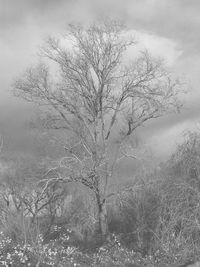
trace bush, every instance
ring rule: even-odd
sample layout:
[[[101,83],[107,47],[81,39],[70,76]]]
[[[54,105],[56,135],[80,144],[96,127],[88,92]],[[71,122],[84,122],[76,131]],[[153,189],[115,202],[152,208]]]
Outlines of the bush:
[[[27,244],[16,244],[15,246],[11,239],[7,238],[2,232],[1,234],[0,245],[1,250],[0,253],[0,262],[1,266],[11,266],[15,267],[28,266],[33,267],[37,266],[48,267],[48,266],[63,267],[69,266],[70,267],[74,266],[87,267],[91,266],[96,267],[124,267],[122,266],[131,267],[129,266],[142,267],[147,266],[151,267],[155,266],[156,262],[153,256],[146,256],[144,259],[141,254],[132,250],[130,250],[122,246],[117,236],[113,235],[111,236],[111,240],[102,246],[94,253],[84,253],[78,250],[77,248],[68,246],[66,248],[63,244],[63,240],[59,240],[51,242],[44,244],[41,235],[38,239],[38,241],[35,246]]]
[[[125,193],[122,194],[116,199],[115,208],[110,208],[109,217],[109,228],[110,232],[116,233],[120,235],[122,244],[128,247],[141,252],[143,255],[147,255],[152,245],[153,234],[157,226],[160,204],[160,197],[155,189],[151,184],[144,183],[140,183],[132,190],[124,190]]]

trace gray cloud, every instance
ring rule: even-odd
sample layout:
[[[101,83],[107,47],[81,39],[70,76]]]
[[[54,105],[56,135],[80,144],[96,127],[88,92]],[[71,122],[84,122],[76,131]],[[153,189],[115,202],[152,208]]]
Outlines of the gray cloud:
[[[128,0],[124,1],[120,0],[101,1],[93,0],[87,0],[83,1],[79,0],[72,1],[72,0],[18,0],[0,0],[0,28],[1,36],[9,34],[15,31],[21,30],[27,24],[31,24],[36,27],[38,31],[53,33],[58,30],[62,25],[63,30],[66,23],[73,21],[78,21],[85,22],[91,18],[100,17],[103,15],[119,17],[125,20],[130,27],[144,30],[155,33],[159,35],[171,38],[180,42],[183,47],[190,52],[198,52],[198,48],[200,43],[199,30],[200,23],[199,14],[200,2],[196,0],[191,1],[187,0],[167,0]]]
[[[163,36],[171,38],[180,42],[180,43],[188,53],[199,52],[198,48],[200,43],[199,30],[200,23],[199,14],[200,2],[195,0],[194,1],[180,0],[175,1],[171,0],[165,1],[166,0],[138,1],[136,0],[132,2],[132,9],[127,10],[128,18],[134,27],[134,25],[141,28],[148,30]],[[144,8],[144,2],[146,3],[147,9]],[[136,9],[134,9],[135,3],[136,5]]]

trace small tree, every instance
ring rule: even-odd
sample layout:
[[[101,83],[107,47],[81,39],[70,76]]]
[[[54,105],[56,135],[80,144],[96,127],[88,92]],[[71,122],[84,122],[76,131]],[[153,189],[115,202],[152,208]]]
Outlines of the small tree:
[[[99,231],[104,237],[107,233],[107,220],[106,205],[108,193],[107,191],[110,180],[113,176],[116,164],[123,158],[128,156],[127,151],[127,141],[137,128],[141,126],[147,121],[161,116],[169,112],[179,110],[180,105],[176,98],[179,86],[178,82],[173,80],[164,68],[161,60],[155,60],[146,51],[139,54],[136,51],[135,58],[130,62],[127,58],[129,48],[135,45],[134,41],[128,37],[125,27],[116,21],[107,21],[97,25],[95,24],[86,29],[80,26],[70,25],[66,36],[60,39],[49,38],[46,45],[42,50],[42,55],[56,63],[59,69],[48,67],[44,64],[29,68],[23,77],[17,80],[14,87],[17,95],[27,100],[44,106],[45,111],[49,110],[46,123],[49,128],[60,129],[66,129],[70,142],[65,147],[68,156],[59,163],[66,170],[64,175],[56,176],[54,180],[78,182],[90,189],[95,194],[98,210],[98,219]],[[53,71],[56,75],[53,80]]]
[[[183,143],[179,144],[175,152],[172,156],[170,161],[169,162],[178,173],[179,171],[179,175],[183,176],[187,176],[188,181],[198,182],[199,178],[200,168],[199,169],[200,157],[200,135],[198,131],[187,131],[184,136],[184,139]]]

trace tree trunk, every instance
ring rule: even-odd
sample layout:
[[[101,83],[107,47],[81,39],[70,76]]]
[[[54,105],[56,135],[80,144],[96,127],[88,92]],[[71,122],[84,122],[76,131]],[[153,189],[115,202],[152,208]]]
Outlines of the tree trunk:
[[[104,202],[101,207],[101,211],[99,215],[100,215],[100,225],[101,233],[103,237],[106,237],[108,233],[108,225],[107,214],[107,210],[106,205]]]
[[[102,239],[106,238],[106,237],[108,233],[108,226],[107,215],[107,211],[105,199],[101,200],[100,195],[98,194],[96,194],[97,203],[98,221],[98,231],[100,234],[102,238]]]

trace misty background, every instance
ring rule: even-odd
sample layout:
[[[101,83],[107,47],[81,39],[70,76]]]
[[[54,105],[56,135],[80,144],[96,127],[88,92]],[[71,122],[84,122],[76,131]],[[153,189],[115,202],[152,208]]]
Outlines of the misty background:
[[[199,87],[200,79],[199,71],[200,67],[200,54],[199,50],[200,40],[199,32],[200,20],[199,14],[200,4],[198,0],[128,0],[124,1],[118,0],[102,1],[88,0],[84,1],[78,0],[41,0],[0,0],[0,133],[4,139],[4,151],[10,151],[10,153],[26,152],[31,154],[40,144],[36,146],[35,135],[40,136],[42,141],[43,136],[36,129],[30,129],[28,122],[40,113],[37,107],[13,96],[12,87],[13,81],[24,72],[26,68],[38,61],[38,55],[39,47],[43,45],[45,40],[49,35],[54,36],[64,33],[68,23],[79,23],[86,25],[104,16],[111,16],[124,21],[128,29],[135,37],[141,49],[147,48],[153,56],[164,58],[166,65],[178,76],[185,79],[188,93],[184,97],[184,107],[181,114],[169,115],[148,123],[137,133],[138,139],[149,148],[156,159],[165,160],[175,148],[185,130],[197,128],[199,123],[200,109],[200,91]]]

